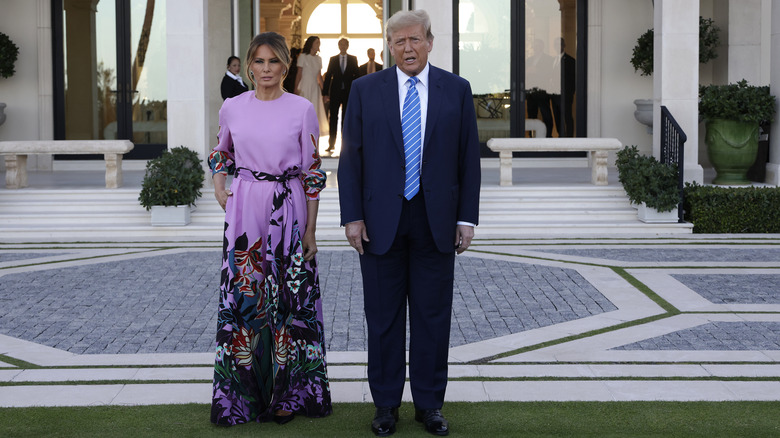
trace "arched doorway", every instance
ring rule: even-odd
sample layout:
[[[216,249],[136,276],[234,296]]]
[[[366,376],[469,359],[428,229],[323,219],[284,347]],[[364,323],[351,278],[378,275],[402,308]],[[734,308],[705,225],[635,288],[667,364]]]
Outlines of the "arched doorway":
[[[350,41],[349,53],[357,56],[359,65],[368,61],[367,50],[372,47],[378,55],[384,50],[383,37],[382,9],[377,7],[375,1],[353,0],[303,0],[301,12],[301,38],[303,42],[309,35],[316,35],[320,37],[321,43],[320,54],[323,58],[323,67],[327,67],[327,59],[339,52],[337,43],[340,38],[345,37]]]

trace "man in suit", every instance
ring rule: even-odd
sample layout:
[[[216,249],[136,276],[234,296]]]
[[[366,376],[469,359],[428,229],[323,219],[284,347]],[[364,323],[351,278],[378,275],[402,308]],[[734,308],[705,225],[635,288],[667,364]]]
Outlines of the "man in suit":
[[[350,245],[360,254],[368,335],[368,379],[376,410],[371,429],[379,437],[394,433],[405,382],[405,343],[407,306],[410,326],[409,373],[416,420],[421,421],[428,432],[438,435],[448,435],[449,425],[441,413],[446,387],[455,256],[469,248],[478,219],[480,180],[479,144],[472,92],[467,80],[428,64],[428,56],[433,44],[429,16],[424,10],[396,12],[386,23],[386,38],[397,65],[357,79],[353,84],[344,127],[342,150],[338,171],[341,222]]]
[[[526,89],[528,118],[535,119],[540,112],[541,118],[546,127],[547,137],[551,137],[553,125],[553,118],[550,107],[549,86],[552,72],[553,58],[545,53],[545,42],[539,39],[535,39],[533,45],[533,54],[526,59]]]
[[[358,74],[358,69],[357,58],[353,55],[346,54],[350,42],[346,38],[342,38],[338,42],[340,53],[330,58],[327,70],[324,78],[323,93],[325,103],[328,103],[329,111],[329,125],[330,131],[328,152],[334,152],[338,125],[338,116],[339,108],[342,108],[341,118],[343,122],[350,91],[353,80],[357,78]]]
[[[383,65],[374,61],[375,57],[375,51],[372,47],[367,50],[367,55],[369,60],[366,64],[360,65],[359,69],[358,78],[366,75],[383,69]]]
[[[550,87],[551,93],[550,97],[552,105],[552,111],[559,137],[572,137],[574,134],[574,124],[572,110],[574,96],[576,89],[576,60],[565,52],[565,42],[563,38],[559,38],[556,43],[560,54],[554,60]]]

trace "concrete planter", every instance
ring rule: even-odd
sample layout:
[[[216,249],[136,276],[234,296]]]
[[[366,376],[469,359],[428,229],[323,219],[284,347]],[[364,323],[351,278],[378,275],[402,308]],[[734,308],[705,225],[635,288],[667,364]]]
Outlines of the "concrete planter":
[[[646,126],[646,130],[648,134],[652,134],[653,128],[653,99],[635,99],[634,102],[636,109],[634,113],[635,119]]]
[[[642,204],[637,206],[637,215],[639,220],[645,223],[674,223],[678,222],[678,212],[676,208],[670,212],[659,212],[653,208],[647,207],[644,201]]]
[[[181,205],[177,206],[151,206],[151,226],[185,226],[191,222],[191,207],[188,205]]]

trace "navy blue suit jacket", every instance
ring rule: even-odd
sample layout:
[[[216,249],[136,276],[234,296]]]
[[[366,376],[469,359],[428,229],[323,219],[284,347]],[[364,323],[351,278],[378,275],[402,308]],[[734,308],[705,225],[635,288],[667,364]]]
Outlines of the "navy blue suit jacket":
[[[342,225],[364,219],[370,241],[364,243],[364,250],[380,256],[388,251],[395,237],[401,212],[405,179],[404,150],[401,128],[400,109],[396,66],[359,78],[353,82],[344,123],[343,141],[338,171],[338,178]],[[468,80],[430,65],[427,116],[424,138],[421,181],[430,227],[437,249],[441,252],[453,252],[457,220],[478,224],[479,191],[481,178],[478,135],[472,93]]]

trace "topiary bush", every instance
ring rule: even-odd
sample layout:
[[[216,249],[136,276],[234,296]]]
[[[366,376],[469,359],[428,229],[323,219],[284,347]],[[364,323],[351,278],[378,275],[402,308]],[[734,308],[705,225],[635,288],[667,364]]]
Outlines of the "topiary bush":
[[[630,61],[636,72],[643,76],[648,76],[652,74],[654,69],[654,33],[653,29],[649,29],[638,38],[635,46],[632,52],[632,56]],[[718,55],[716,50],[720,43],[719,36],[720,29],[713,24],[713,20],[699,16],[699,63],[704,64],[717,57]]]
[[[19,49],[6,34],[0,32],[0,75],[4,78],[9,78],[15,74],[15,63],[18,57]]]
[[[780,233],[780,188],[774,187],[744,187],[734,188],[699,185],[695,183],[687,183],[685,187],[685,220],[694,224],[693,233]]]
[[[180,146],[165,152],[160,157],[150,160],[147,164],[139,199],[140,203],[148,210],[153,206],[164,206],[193,205],[200,196],[204,181],[204,171],[201,166],[200,160],[196,152],[190,149]]]

